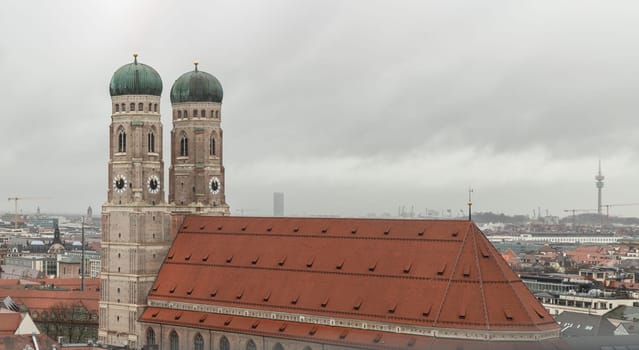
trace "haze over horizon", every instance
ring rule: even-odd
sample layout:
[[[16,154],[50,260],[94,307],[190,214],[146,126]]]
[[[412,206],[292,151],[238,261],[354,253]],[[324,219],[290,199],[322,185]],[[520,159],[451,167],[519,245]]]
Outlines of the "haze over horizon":
[[[271,215],[273,192],[285,192],[286,214],[360,216],[373,212],[395,214],[401,204],[422,213],[423,209],[466,211],[467,189],[473,187],[473,211],[531,215],[537,207],[563,217],[565,208],[596,209],[595,175],[601,158],[605,177],[604,203],[639,203],[639,129],[636,122],[639,103],[639,48],[638,3],[630,1],[492,1],[486,4],[469,1],[312,1],[201,1],[158,3],[152,1],[88,3],[76,0],[62,4],[44,1],[8,2],[0,15],[0,67],[3,126],[0,130],[1,196],[48,196],[49,200],[20,202],[20,208],[28,214],[39,204],[43,212],[83,213],[90,204],[97,215],[108,191],[107,148],[110,113],[109,81],[115,69],[132,61],[132,52],[139,52],[139,61],[155,68],[163,78],[162,113],[165,134],[164,161],[169,166],[168,134],[171,130],[169,93],[172,83],[199,59],[199,68],[216,76],[224,88],[222,115],[227,200],[234,215]],[[639,216],[639,206],[611,208],[611,215]],[[3,199],[0,212],[13,212],[13,202]]]

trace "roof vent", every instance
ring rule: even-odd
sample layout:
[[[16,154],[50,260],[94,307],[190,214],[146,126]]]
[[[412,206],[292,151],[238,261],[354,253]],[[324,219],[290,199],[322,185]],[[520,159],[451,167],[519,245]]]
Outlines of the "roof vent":
[[[397,306],[396,302],[395,304],[391,305],[388,309],[388,312],[392,314],[395,313]]]
[[[191,295],[193,291],[193,287],[189,288],[187,291],[187,295]]]
[[[246,231],[247,227],[246,225],[242,226],[241,229],[242,231]]]
[[[540,307],[534,307],[534,310],[537,315],[541,318],[545,318],[545,315],[543,311],[538,308]]]
[[[363,302],[364,301],[360,298],[358,298],[355,303],[353,307],[354,310],[358,310],[360,309]]]
[[[279,332],[284,332],[286,329],[287,328],[287,324],[282,324],[279,328],[279,330],[278,328]]]
[[[209,256],[208,254],[202,257],[202,261],[206,262],[208,260]]]
[[[325,308],[328,305],[329,301],[330,298],[328,297],[327,296],[321,304],[321,306]]]
[[[231,255],[227,257],[226,260],[227,263],[231,263],[233,259],[233,255]]]
[[[186,230],[188,227],[188,225],[183,225],[182,228],[182,230]]]
[[[411,271],[412,266],[412,262],[410,262],[404,267],[403,272],[407,274]]]
[[[270,298],[271,294],[271,290],[270,292],[269,290],[263,298],[263,301],[266,302],[268,302]]]
[[[224,325],[227,326],[231,324],[232,320],[232,318],[228,318],[224,321]]]
[[[428,305],[427,305],[422,314],[426,317],[430,315],[432,309],[432,305],[430,304]]]
[[[377,264],[377,261],[372,264],[370,265],[369,266],[368,270],[372,272],[374,272],[376,268]]]
[[[205,225],[201,225],[200,228],[200,230],[204,230],[205,229]]]
[[[278,262],[278,264],[279,266],[283,266],[287,258],[287,256],[283,256]]]
[[[425,232],[425,230],[420,230],[422,231],[418,231],[418,235],[421,236],[423,236]]]
[[[446,269],[446,263],[443,263],[439,268],[437,271],[437,275],[443,275]]]
[[[169,290],[170,293],[174,293],[176,289],[177,285],[175,284],[173,284],[171,288]]]
[[[379,343],[381,341],[382,337],[382,335],[381,334],[377,334],[373,340],[374,343]]]
[[[490,256],[490,255],[486,248],[483,244],[480,244],[479,246],[481,254],[483,258],[489,258]]]
[[[217,228],[218,230],[222,230],[223,226],[221,225],[220,224]]]
[[[348,330],[345,330],[341,332],[339,336],[340,339],[345,339],[348,334]]]
[[[270,226],[266,228],[266,231],[271,232],[272,231],[272,227]]]
[[[327,233],[328,229],[329,228],[325,227],[323,228],[322,228],[321,232],[323,233]]]
[[[352,229],[351,232],[352,234],[356,234],[357,232],[357,227],[356,227]]]
[[[465,319],[466,317],[466,308],[465,306],[461,306],[458,313],[458,318],[461,319]]]
[[[313,257],[307,262],[306,266],[309,268],[311,268],[312,267],[314,263],[315,257]]]
[[[157,291],[159,289],[160,283],[156,283],[152,288],[153,291]]]
[[[511,321],[513,320],[513,316],[510,310],[511,309],[505,308],[503,309],[504,313],[504,317],[505,316],[507,320]]]
[[[465,266],[464,264],[463,272],[463,276],[465,277],[469,277],[470,275],[470,266],[466,264]]]
[[[344,260],[342,260],[336,265],[336,269],[341,270],[344,264]]]
[[[202,323],[207,319],[207,315],[205,314],[204,314],[199,318],[199,322]]]
[[[243,288],[239,293],[240,294],[236,295],[236,299],[240,300],[243,296],[244,292]]]
[[[451,235],[454,237],[457,237],[459,233],[458,231],[454,231],[454,233],[453,231]]]
[[[318,327],[317,326],[313,326],[309,331],[309,335],[314,336],[316,333],[318,329]]]
[[[189,254],[185,256],[185,260],[188,261],[189,261],[192,255],[190,252]]]
[[[251,264],[256,265],[258,262],[260,258],[260,256],[256,256],[251,262]]]
[[[179,312],[175,314],[174,318],[175,320],[179,320],[182,316],[183,312]]]
[[[293,297],[291,301],[291,304],[296,305],[299,299],[299,295],[297,295]]]
[[[256,320],[256,321],[252,323],[251,327],[252,329],[256,329],[259,325],[260,321],[258,320]]]
[[[217,289],[213,289],[210,294],[211,297],[215,297],[217,295],[218,291]]]
[[[169,260],[173,259],[174,255],[174,251],[173,251],[169,252],[169,253],[167,257]]]
[[[298,227],[294,227],[296,228],[293,228],[293,232],[297,232],[295,233],[299,232],[299,228]]]
[[[160,311],[158,310],[156,310],[156,311],[152,313],[152,317],[155,318],[158,316]]]
[[[387,227],[384,231],[384,235],[388,235],[389,234],[391,229],[389,228],[391,227]]]

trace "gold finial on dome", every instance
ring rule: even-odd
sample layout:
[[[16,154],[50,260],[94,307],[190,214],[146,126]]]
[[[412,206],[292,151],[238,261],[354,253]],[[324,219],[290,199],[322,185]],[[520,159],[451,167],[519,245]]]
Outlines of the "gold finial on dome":
[[[198,66],[199,62],[200,61],[196,60],[194,62],[195,68],[196,73],[198,70]]]
[[[133,54],[134,59],[134,63],[137,64],[137,60],[138,54],[139,53],[135,52]]]

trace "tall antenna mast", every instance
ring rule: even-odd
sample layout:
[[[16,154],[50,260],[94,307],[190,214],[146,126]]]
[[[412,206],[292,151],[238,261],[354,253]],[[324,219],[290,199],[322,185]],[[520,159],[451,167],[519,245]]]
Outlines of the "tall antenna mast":
[[[598,170],[598,174],[595,177],[596,183],[596,187],[598,191],[598,200],[597,211],[599,216],[601,217],[602,215],[602,189],[604,186],[604,182],[602,181],[606,178],[602,175],[601,166],[601,160],[599,160]]]

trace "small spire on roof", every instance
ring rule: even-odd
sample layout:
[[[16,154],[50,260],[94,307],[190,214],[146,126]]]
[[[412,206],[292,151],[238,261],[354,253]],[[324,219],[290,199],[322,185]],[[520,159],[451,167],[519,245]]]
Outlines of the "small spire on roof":
[[[139,63],[137,61],[138,53],[136,52],[133,53],[134,60],[134,64],[135,64]]]
[[[194,62],[195,68],[196,73],[198,70],[198,66],[199,62],[200,61],[196,60]]]

